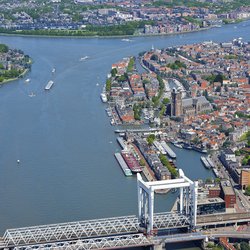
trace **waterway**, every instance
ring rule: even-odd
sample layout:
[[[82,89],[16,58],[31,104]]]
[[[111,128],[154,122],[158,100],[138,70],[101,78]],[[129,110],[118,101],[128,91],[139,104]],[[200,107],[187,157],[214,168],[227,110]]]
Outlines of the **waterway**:
[[[124,57],[137,54],[142,51],[149,50],[153,44],[155,48],[161,48],[177,45],[211,40],[218,41],[227,41],[241,36],[246,39],[250,37],[250,21],[234,25],[230,25],[205,31],[187,34],[159,37],[143,37],[133,38],[131,42],[125,42],[118,38],[103,39],[99,38],[80,39],[72,38],[50,38],[34,37],[0,36],[0,43],[5,43],[12,47],[21,49],[33,59],[32,69],[25,78],[5,85],[0,88],[0,140],[1,144],[0,157],[0,235],[8,228],[107,217],[113,216],[137,214],[136,178],[125,178],[114,157],[114,153],[120,149],[116,141],[114,129],[110,124],[105,112],[105,105],[101,103],[99,95],[112,64]],[[199,159],[200,153],[174,148],[177,155],[177,163],[191,179],[206,178],[213,175],[211,171],[204,168]],[[167,195],[158,196],[156,200],[156,211],[165,211],[170,209],[176,196],[171,193]],[[54,84],[51,90],[46,92],[44,88],[49,80],[53,80]],[[83,56],[90,56],[87,60],[79,61]],[[30,82],[24,82],[26,78],[30,78]],[[56,72],[51,74],[55,66]],[[33,97],[29,96],[34,93]]]

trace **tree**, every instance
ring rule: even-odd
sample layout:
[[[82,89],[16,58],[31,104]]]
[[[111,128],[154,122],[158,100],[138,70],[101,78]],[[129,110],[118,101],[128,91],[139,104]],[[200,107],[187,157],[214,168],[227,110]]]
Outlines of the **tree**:
[[[150,60],[158,61],[158,56],[154,54],[150,57]]]
[[[250,196],[250,185],[248,185],[245,190],[245,194],[248,196]]]
[[[240,249],[243,250],[250,250],[250,247],[248,243],[246,242],[241,242],[240,245]]]
[[[169,103],[170,103],[170,102],[169,98],[164,98],[162,102],[165,106],[166,105]]]
[[[155,135],[154,134],[150,134],[147,138],[147,141],[149,145],[152,145],[155,139]]]
[[[7,53],[9,49],[7,45],[3,44],[0,44],[0,53]]]
[[[115,68],[114,67],[111,71],[112,78],[113,77],[115,77],[117,73],[117,69]]]
[[[145,166],[146,164],[144,160],[144,159],[141,158],[139,162],[140,166]]]

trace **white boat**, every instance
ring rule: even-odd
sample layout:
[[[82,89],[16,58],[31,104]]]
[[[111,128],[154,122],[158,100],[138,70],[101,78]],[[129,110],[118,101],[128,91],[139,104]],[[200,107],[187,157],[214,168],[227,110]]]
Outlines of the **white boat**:
[[[173,144],[175,147],[182,148],[184,147],[180,144],[176,143]]]
[[[25,80],[26,83],[30,82],[30,79],[29,78]]]
[[[55,73],[56,69],[54,67],[52,70],[52,73]]]
[[[130,39],[122,39],[122,41],[128,42],[132,42],[132,40]]]
[[[81,57],[80,60],[81,61],[83,61],[89,58],[88,56],[83,56],[85,57]]]
[[[50,89],[54,83],[52,80],[50,80],[45,87],[45,90],[50,90]]]
[[[107,101],[107,95],[105,93],[101,93],[100,97],[101,97],[102,102],[106,103]]]
[[[30,95],[29,93],[29,97],[35,97],[36,96],[32,91]]]

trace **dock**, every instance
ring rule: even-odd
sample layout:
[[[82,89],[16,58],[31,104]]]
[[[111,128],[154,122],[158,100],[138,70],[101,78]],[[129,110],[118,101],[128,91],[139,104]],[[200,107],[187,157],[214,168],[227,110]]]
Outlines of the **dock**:
[[[50,80],[45,87],[45,90],[50,90],[50,89],[54,83],[52,80]]]
[[[167,153],[169,156],[170,157],[174,159],[175,157],[176,159],[176,155],[173,150],[169,147],[165,141],[161,141],[161,144],[163,148]]]
[[[131,171],[124,160],[120,153],[115,153],[115,156],[119,164],[125,175],[126,176],[132,176],[132,172]]]

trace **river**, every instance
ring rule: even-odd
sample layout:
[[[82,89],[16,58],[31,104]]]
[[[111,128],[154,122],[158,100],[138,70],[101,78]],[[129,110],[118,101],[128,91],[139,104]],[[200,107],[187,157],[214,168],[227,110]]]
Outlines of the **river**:
[[[155,37],[142,37],[132,38],[133,42],[125,42],[118,38],[90,38],[86,39],[6,36],[0,36],[0,43],[5,43],[12,47],[21,49],[33,59],[32,69],[25,78],[3,85],[0,89],[0,140],[1,144],[0,157],[0,235],[8,228],[107,217],[114,216],[137,214],[137,201],[136,178],[125,178],[115,159],[113,154],[120,149],[117,143],[114,128],[110,125],[109,120],[105,113],[105,105],[101,103],[99,95],[112,64],[124,57],[137,54],[142,51],[149,50],[152,45],[156,48],[161,48],[177,45],[211,40],[216,41],[227,41],[241,36],[246,39],[250,37],[250,20],[236,25],[229,25],[205,31],[178,35]],[[178,149],[174,148],[178,158],[177,164],[191,179],[206,178],[214,174],[204,168],[199,159],[200,154],[196,152]],[[156,197],[156,211],[165,211],[171,208],[176,195],[171,193]],[[44,87],[51,78],[55,83],[50,91],[45,92]],[[90,56],[86,61],[78,61],[83,56]],[[26,78],[30,78],[30,83],[24,83]],[[28,96],[33,92],[36,96],[32,97]],[[51,72],[55,66],[56,73]],[[19,165],[16,160],[21,160]]]

